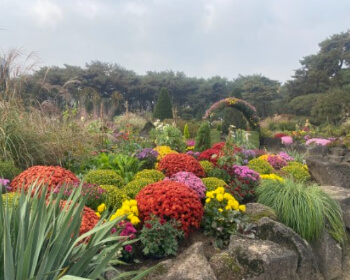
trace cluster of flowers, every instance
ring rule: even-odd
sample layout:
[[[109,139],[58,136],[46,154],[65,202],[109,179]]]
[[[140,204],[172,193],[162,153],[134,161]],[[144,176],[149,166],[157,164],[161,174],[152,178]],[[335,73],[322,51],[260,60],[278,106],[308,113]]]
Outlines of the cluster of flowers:
[[[246,208],[245,205],[240,205],[239,203],[230,193],[226,192],[224,187],[219,187],[213,191],[210,191],[206,193],[206,207],[213,205],[217,208],[219,212],[234,210],[238,211],[245,212]]]
[[[10,191],[11,189],[10,185],[9,187],[10,180],[4,178],[0,178],[0,186],[2,186],[6,188],[6,190]]]
[[[173,181],[159,181],[161,182],[154,183],[147,186],[140,191],[136,197],[138,207],[140,214],[139,216],[142,221],[146,221],[150,219],[152,215],[168,220],[174,219],[181,223],[181,229],[185,232],[186,236],[193,228],[199,228],[203,213],[202,205],[197,193],[184,184]]]
[[[293,138],[290,136],[284,136],[280,138],[282,143],[282,144],[287,145],[289,145],[293,143]]]
[[[307,140],[305,144],[308,145],[314,144],[318,145],[325,146],[331,143],[332,141],[328,139],[316,138],[312,138],[308,140]]]
[[[158,152],[157,160],[159,161],[164,157],[169,154],[175,154],[179,153],[171,149],[171,147],[167,146],[158,146],[153,149],[154,150],[157,152]]]
[[[252,183],[258,181],[260,178],[259,173],[258,173],[251,169],[246,166],[233,165],[231,169],[233,171],[228,173],[232,176],[233,176],[239,180],[246,183]]]
[[[122,229],[122,230],[119,235],[120,236],[124,236],[129,240],[135,239],[136,237],[136,233],[137,231],[131,222],[129,222],[121,221],[117,226],[117,228]],[[129,253],[133,252],[133,248],[131,244],[124,246],[124,250]],[[113,227],[112,234],[116,232],[117,230],[118,229],[114,228]]]
[[[290,161],[294,161],[294,158],[289,155],[288,153],[282,151],[277,155],[279,156],[284,160],[288,162]]]
[[[183,171],[185,172],[179,172],[171,176],[170,180],[179,182],[184,184],[194,190],[202,200],[205,196],[206,188],[201,179],[194,175],[193,173]]]
[[[147,160],[145,159],[152,160],[157,160],[158,155],[159,155],[158,151],[155,150],[151,148],[146,148],[142,150],[137,154],[137,158],[140,160]]]
[[[186,154],[168,154],[160,161],[157,167],[158,170],[161,171],[166,174],[167,177],[170,177],[178,172],[183,171],[191,172],[195,175],[199,177],[204,177],[205,175],[204,169],[202,167],[196,159]]]
[[[279,181],[283,183],[284,181],[285,180],[281,177],[275,174],[263,174],[259,176],[261,177],[260,178],[263,180],[274,180]]]
[[[79,182],[79,179],[70,171],[63,168],[59,166],[34,166],[29,168],[21,173],[11,181],[10,186],[14,192],[19,189],[23,186],[25,190],[34,183],[46,185],[48,186],[48,190],[54,189],[58,186],[60,186],[66,183],[72,183]]]
[[[125,200],[122,204],[121,208],[117,209],[117,210],[112,216],[111,214],[110,220],[113,220],[120,216],[127,215],[127,219],[131,222],[132,225],[138,225],[136,224],[140,223],[140,219],[138,218],[139,214],[138,206],[137,205],[137,201],[133,199],[129,200]]]
[[[277,170],[278,170],[288,165],[287,161],[286,161],[281,157],[278,155],[268,155],[267,158],[267,160],[272,167]]]

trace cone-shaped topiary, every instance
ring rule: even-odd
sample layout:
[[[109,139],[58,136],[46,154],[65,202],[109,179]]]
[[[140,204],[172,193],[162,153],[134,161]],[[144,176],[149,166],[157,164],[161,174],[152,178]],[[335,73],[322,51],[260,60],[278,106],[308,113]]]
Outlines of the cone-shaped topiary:
[[[184,137],[186,140],[190,139],[190,136],[188,124],[186,123],[184,127]]]
[[[155,108],[153,115],[154,118],[157,119],[162,120],[167,119],[171,119],[173,118],[172,109],[172,103],[167,89],[166,88],[162,88],[158,96],[157,102]]]
[[[48,185],[48,190],[50,191],[63,184],[70,183],[74,183],[79,182],[79,179],[70,171],[63,168],[59,166],[34,166],[29,168],[21,173],[11,181],[10,186],[12,189],[12,191],[20,190],[23,185],[25,190],[31,185],[36,182],[37,186],[44,185]]]
[[[136,198],[139,211],[139,217],[143,222],[151,218],[152,214],[165,219],[174,219],[181,222],[181,228],[185,233],[186,235],[194,229],[199,228],[203,215],[203,208],[200,200],[196,192],[185,185],[181,183],[172,181],[161,181],[147,186],[140,191]]]
[[[103,185],[113,185],[117,187],[121,187],[124,185],[124,181],[122,177],[112,170],[91,170],[85,175],[84,180],[85,182],[94,184]]]
[[[210,148],[211,144],[210,139],[210,129],[209,122],[204,122],[206,123],[202,123],[198,130],[195,140],[195,150],[201,152],[205,150]]]
[[[205,173],[203,168],[196,159],[189,155],[185,154],[168,154],[160,161],[157,167],[158,170],[161,171],[166,174],[166,176],[170,177],[178,172],[182,171],[191,172],[198,177],[204,177]]]

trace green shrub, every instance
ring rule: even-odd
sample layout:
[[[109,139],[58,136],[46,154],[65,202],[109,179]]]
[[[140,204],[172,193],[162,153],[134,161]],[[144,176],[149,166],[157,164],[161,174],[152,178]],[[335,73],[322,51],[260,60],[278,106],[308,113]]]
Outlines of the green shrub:
[[[172,103],[167,89],[166,88],[162,88],[158,96],[157,102],[155,107],[153,115],[154,119],[158,119],[162,121],[162,120],[167,119],[171,119],[173,118],[172,109]]]
[[[149,179],[141,178],[143,179],[137,179],[130,182],[123,188],[125,191],[128,197],[129,197],[132,199],[134,199],[141,189],[150,184],[154,183],[153,180]]]
[[[113,185],[117,187],[121,187],[124,185],[124,181],[122,177],[112,170],[91,170],[85,175],[84,180],[85,182],[94,184],[103,185]]]
[[[289,162],[287,166],[283,167],[280,171],[285,172],[292,176],[293,179],[298,181],[302,181],[309,180],[311,177],[308,171],[308,166],[299,162]]]
[[[121,115],[117,116],[114,118],[114,122],[120,130],[128,130],[132,129],[137,130],[142,130],[145,125],[147,121],[147,120],[140,116],[133,113],[128,112]]]
[[[273,172],[274,170],[272,166],[266,161],[262,159],[258,158],[256,158],[249,161],[248,166],[251,169],[259,173],[260,174],[269,174]]]
[[[151,130],[150,133],[151,139],[153,139],[156,145],[159,146],[168,146],[175,150],[180,151],[184,151],[186,147],[181,131],[175,126],[167,124],[159,123],[156,127],[156,128]]]
[[[131,198],[127,196],[126,191],[124,188],[119,188],[112,185],[101,185],[101,188],[105,190],[106,190],[106,199],[105,203],[108,208],[112,210],[113,209],[117,209],[121,207],[123,202],[123,201],[128,200]]]
[[[344,242],[346,237],[344,224],[342,218],[342,212],[338,203],[332,199],[317,185],[307,186],[302,183],[296,183],[291,180],[287,180],[283,183],[276,180],[263,180],[261,184],[256,191],[258,198],[258,202],[268,206],[275,210],[279,220],[292,229],[305,239],[309,241],[317,240],[321,235],[325,227],[326,220],[330,226],[329,231],[333,238],[340,243]]]
[[[163,180],[165,177],[165,175],[161,172],[157,170],[153,169],[145,169],[141,171],[140,171],[134,176],[133,180],[144,179],[146,179],[152,182],[153,183]]]
[[[214,167],[214,164],[206,160],[202,160],[204,161],[199,161],[200,164],[203,168],[205,172],[205,174],[209,174],[211,170],[212,171]]]
[[[186,122],[184,129],[184,137],[186,140],[191,138],[190,137],[190,136],[188,124]]]
[[[227,183],[223,180],[219,179],[215,177],[206,177],[208,178],[203,178],[202,181],[206,187],[206,190],[209,191],[213,191],[217,189],[219,187],[223,187],[227,185]]]
[[[234,108],[228,107],[226,107],[223,111],[223,120],[221,128],[223,134],[228,134],[230,125],[234,125],[237,129],[241,129],[246,130],[247,128],[247,122],[242,112]]]
[[[16,167],[12,161],[0,161],[0,178],[5,178],[11,180],[15,177],[21,173],[21,170]]]
[[[209,122],[204,122],[199,128],[197,135],[195,139],[195,150],[201,152],[211,147],[210,136],[210,129]]]
[[[4,203],[5,206],[6,204],[12,207],[18,205],[19,194],[16,192],[7,192],[9,193],[2,194],[2,199]]]
[[[226,170],[215,167],[217,168],[213,168],[207,175],[209,177],[214,177],[222,180],[226,182],[226,183],[230,182],[231,178],[227,171],[224,171]]]

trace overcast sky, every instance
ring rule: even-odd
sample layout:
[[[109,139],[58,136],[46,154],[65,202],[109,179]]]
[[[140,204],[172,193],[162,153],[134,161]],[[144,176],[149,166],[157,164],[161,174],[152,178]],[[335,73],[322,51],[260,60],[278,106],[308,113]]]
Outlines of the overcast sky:
[[[62,66],[66,64],[83,66],[93,60],[115,63],[143,75],[147,71],[161,71],[166,70],[183,71],[186,75],[206,78],[217,75],[233,79],[239,75],[260,74],[283,82],[291,78],[295,69],[300,68],[299,60],[304,56],[317,53],[319,43],[331,35],[347,31],[350,27],[350,0],[121,0],[0,0],[0,50],[5,54],[12,48],[21,48],[28,53],[34,51],[39,55],[42,65],[53,65]]]

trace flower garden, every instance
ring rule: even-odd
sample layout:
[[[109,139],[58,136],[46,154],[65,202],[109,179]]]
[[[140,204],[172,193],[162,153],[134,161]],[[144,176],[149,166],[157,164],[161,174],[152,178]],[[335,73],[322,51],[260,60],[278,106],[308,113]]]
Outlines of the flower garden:
[[[0,181],[3,191],[1,201],[0,226],[5,229],[1,236],[1,266],[6,279],[24,279],[49,275],[49,279],[59,279],[65,275],[72,275],[94,279],[101,277],[106,268],[117,271],[123,266],[122,262],[132,264],[148,258],[167,258],[178,254],[179,246],[196,231],[213,240],[212,246],[220,250],[226,248],[232,235],[248,236],[254,239],[254,223],[246,213],[246,204],[256,202],[269,206],[276,212],[277,218],[307,241],[312,242],[319,238],[325,227],[336,242],[342,245],[347,241],[340,206],[320,189],[312,180],[302,156],[290,150],[273,153],[263,149],[252,148],[244,131],[232,130],[223,142],[210,144],[208,135],[198,132],[196,139],[186,139],[175,125],[157,122],[148,136],[144,137],[131,128],[115,137],[106,141],[79,164],[69,164],[64,167],[58,166],[34,165],[22,171],[9,172],[17,167],[13,165],[0,170],[5,175]],[[294,141],[305,137],[306,145],[330,145],[333,139],[315,138],[307,128],[298,132],[276,132],[274,136],[287,146]],[[209,112],[222,106],[244,106],[244,101],[232,98],[213,105]],[[140,279],[151,270],[132,272],[120,275],[124,279]],[[251,124],[257,129],[258,120],[251,106],[247,106]]]

